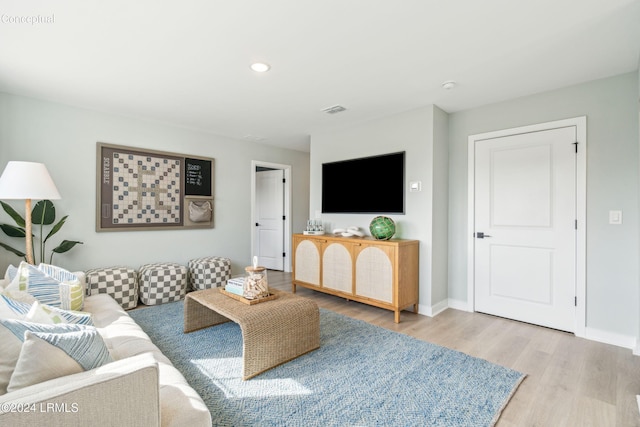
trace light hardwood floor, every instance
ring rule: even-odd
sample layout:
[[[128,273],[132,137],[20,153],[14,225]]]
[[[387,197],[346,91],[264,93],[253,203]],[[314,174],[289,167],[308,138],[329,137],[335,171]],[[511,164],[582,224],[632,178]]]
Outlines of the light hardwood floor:
[[[633,355],[631,350],[578,338],[571,334],[492,316],[449,309],[433,318],[404,311],[399,324],[395,324],[393,312],[298,287],[297,294],[313,299],[320,307],[471,355],[528,374],[500,417],[497,427],[530,426],[552,427],[561,426],[595,426],[599,427],[618,426],[640,426],[640,417],[635,395],[640,393],[640,357]],[[269,287],[291,292],[291,274],[269,270]]]

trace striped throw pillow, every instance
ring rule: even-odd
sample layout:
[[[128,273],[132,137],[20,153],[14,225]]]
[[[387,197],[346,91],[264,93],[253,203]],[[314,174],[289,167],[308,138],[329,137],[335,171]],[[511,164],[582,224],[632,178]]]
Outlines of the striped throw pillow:
[[[106,346],[96,329],[92,327],[87,327],[80,330],[60,333],[50,332],[36,332],[27,327],[23,333],[23,344],[13,372],[6,390],[10,392],[51,379],[96,368],[112,361]]]
[[[31,304],[26,303],[15,300],[4,295],[0,295],[0,318],[5,319],[23,319],[29,312],[31,308]]]
[[[9,266],[7,273],[12,282],[7,286],[6,291],[19,291],[26,292],[37,299],[40,303],[68,310],[82,310],[84,299],[83,288],[78,277],[61,269],[54,273],[56,277],[51,276],[45,272],[25,262],[22,262],[18,267]],[[55,277],[64,279],[62,281]]]
[[[1,345],[0,358],[0,395],[6,393],[8,384],[15,367],[21,350],[24,337],[26,331],[34,332],[53,333],[61,333],[81,331],[93,327],[89,326],[74,324],[54,324],[56,325],[33,323],[20,320],[4,319],[0,319],[0,341]]]
[[[24,318],[24,320],[36,323],[53,324],[61,324],[59,323],[69,324],[94,325],[92,319],[91,314],[84,312],[63,310],[52,306],[44,305],[36,301],[31,306],[28,312]]]

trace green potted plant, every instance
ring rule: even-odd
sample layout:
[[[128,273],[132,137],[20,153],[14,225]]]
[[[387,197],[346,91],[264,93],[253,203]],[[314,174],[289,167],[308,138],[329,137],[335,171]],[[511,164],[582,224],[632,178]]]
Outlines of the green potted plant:
[[[65,216],[56,223],[56,216],[54,204],[49,200],[42,200],[37,203],[32,210],[31,216],[33,225],[39,226],[39,233],[40,263],[46,263],[46,242],[59,231],[66,221],[68,215]],[[25,219],[9,205],[0,201],[3,209],[14,221],[16,225],[6,224],[0,224],[0,229],[8,236],[14,238],[26,238],[25,223]],[[70,250],[78,244],[82,244],[84,242],[76,241],[64,240],[52,250],[47,264],[52,264],[54,254],[59,254],[64,253]],[[0,242],[0,246],[20,257],[26,258],[26,253],[4,243]],[[53,225],[46,236],[44,238],[44,227]],[[33,245],[34,257],[35,260],[35,245]],[[29,238],[33,240],[35,236],[32,234]]]

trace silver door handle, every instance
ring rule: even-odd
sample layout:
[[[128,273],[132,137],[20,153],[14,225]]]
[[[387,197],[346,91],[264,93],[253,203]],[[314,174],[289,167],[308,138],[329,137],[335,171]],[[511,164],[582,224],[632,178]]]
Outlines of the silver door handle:
[[[480,239],[492,237],[493,236],[488,235],[483,232],[476,232],[475,235],[475,237]]]

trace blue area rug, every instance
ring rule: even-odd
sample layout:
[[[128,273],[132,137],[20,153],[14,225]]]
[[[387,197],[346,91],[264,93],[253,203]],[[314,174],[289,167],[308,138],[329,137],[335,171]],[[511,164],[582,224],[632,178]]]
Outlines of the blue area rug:
[[[231,322],[183,335],[183,301],[130,311],[131,315],[201,396],[211,411],[214,426],[492,426],[524,377],[521,373],[451,350],[321,309],[321,348],[246,381],[241,380],[242,360],[242,340],[240,328]]]

